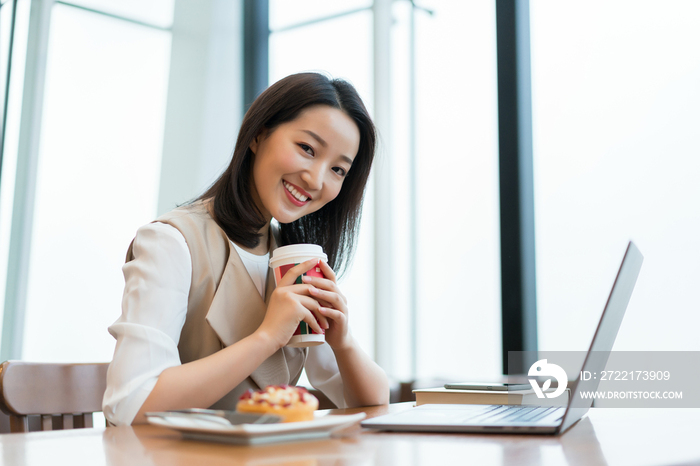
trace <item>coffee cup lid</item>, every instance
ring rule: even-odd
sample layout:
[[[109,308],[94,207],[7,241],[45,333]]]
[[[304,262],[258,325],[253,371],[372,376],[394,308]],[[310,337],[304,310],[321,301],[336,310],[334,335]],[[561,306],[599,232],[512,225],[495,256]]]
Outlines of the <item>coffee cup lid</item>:
[[[323,251],[321,246],[313,244],[295,244],[277,248],[272,252],[272,256],[269,262],[271,268],[273,269],[282,265],[293,263],[300,263],[312,259],[320,259],[327,262],[327,256]]]

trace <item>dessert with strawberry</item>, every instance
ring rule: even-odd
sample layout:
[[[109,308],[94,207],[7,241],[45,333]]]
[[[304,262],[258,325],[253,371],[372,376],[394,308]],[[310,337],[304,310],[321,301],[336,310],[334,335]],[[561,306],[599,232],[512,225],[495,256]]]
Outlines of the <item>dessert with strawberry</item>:
[[[319,404],[318,399],[302,387],[283,385],[271,385],[259,391],[249,390],[241,396],[236,406],[236,410],[243,413],[270,414],[280,416],[283,422],[309,421],[314,419],[314,411],[318,409]]]

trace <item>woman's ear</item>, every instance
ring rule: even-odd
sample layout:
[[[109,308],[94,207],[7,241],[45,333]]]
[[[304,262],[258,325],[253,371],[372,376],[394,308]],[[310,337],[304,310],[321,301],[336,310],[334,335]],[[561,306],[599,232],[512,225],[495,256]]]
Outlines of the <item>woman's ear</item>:
[[[253,140],[250,144],[249,147],[252,153],[255,154],[257,153],[257,150],[261,141],[265,138],[267,133],[266,129],[263,129]]]

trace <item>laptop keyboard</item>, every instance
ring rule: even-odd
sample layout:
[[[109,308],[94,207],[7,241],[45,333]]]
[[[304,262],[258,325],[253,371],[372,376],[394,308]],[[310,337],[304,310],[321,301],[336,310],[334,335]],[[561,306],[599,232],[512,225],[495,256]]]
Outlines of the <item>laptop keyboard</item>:
[[[463,420],[466,423],[498,423],[503,422],[514,423],[525,422],[529,423],[536,422],[560,410],[563,416],[563,408],[557,407],[533,407],[514,405],[497,405],[485,407],[484,411],[473,413]]]

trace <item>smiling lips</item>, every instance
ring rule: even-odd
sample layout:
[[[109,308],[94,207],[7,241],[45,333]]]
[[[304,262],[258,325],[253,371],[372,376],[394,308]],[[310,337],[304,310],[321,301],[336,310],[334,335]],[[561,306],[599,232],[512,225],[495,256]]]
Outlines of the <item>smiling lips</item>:
[[[301,189],[284,180],[283,181],[283,185],[285,186],[288,197],[295,205],[300,206],[304,205],[311,200],[311,197]]]

